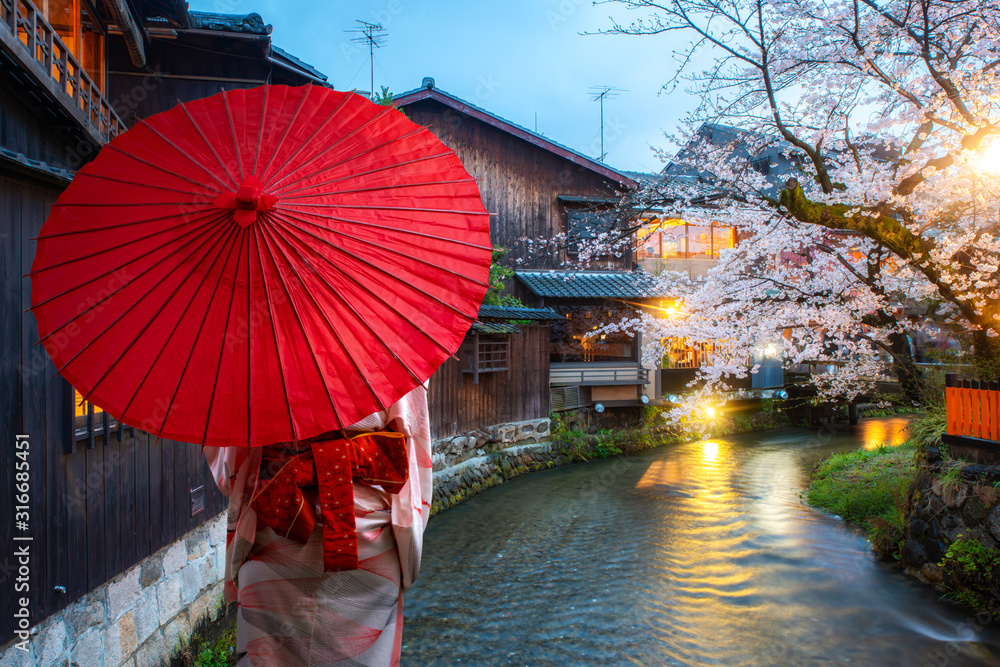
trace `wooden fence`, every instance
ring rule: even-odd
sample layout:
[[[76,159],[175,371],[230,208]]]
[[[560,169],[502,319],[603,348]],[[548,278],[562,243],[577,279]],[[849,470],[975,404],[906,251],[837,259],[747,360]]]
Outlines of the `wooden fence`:
[[[946,374],[945,381],[947,424],[943,439],[947,444],[963,448],[963,452],[969,450],[984,450],[992,454],[986,458],[993,459],[997,457],[993,454],[1000,454],[1000,383],[961,379],[955,374]],[[973,457],[978,460],[985,457]]]

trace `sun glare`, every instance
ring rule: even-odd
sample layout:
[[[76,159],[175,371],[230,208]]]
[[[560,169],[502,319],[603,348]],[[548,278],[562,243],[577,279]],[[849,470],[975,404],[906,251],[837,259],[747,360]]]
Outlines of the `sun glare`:
[[[1000,142],[996,142],[983,149],[980,161],[981,168],[985,171],[996,174],[1000,174]]]

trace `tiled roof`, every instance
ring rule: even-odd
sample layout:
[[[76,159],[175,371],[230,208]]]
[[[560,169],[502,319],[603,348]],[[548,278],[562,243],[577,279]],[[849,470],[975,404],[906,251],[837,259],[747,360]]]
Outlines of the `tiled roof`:
[[[646,272],[567,272],[545,271],[518,271],[514,274],[530,290],[536,295],[543,298],[583,299],[604,298],[639,299],[653,297],[666,296],[657,289],[657,281]]]
[[[515,325],[503,322],[475,322],[470,329],[475,333],[490,334],[511,334],[520,333],[520,329]]]
[[[3,148],[0,148],[0,161],[4,161],[35,172],[39,172],[45,176],[69,183],[74,176],[74,172],[57,167],[51,166],[45,162],[31,159],[20,153]]]
[[[550,308],[538,308],[495,306],[484,306],[480,307],[478,315],[480,319],[533,320],[555,320],[562,318],[557,312]]]
[[[292,65],[304,71],[315,78],[325,81],[329,78],[313,66],[305,62],[286,51],[272,44],[271,49],[273,54],[288,61]]]
[[[194,11],[189,12],[192,29],[209,30],[251,34],[264,36],[271,34],[271,26],[265,23],[260,15],[256,13],[242,14],[228,14]]]

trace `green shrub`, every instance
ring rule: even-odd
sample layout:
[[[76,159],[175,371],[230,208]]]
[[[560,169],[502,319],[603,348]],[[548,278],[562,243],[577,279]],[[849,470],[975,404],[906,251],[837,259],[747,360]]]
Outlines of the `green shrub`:
[[[978,540],[962,536],[950,545],[944,557],[939,564],[946,576],[948,595],[957,601],[977,609],[987,609],[987,600],[993,595],[1000,594],[1000,551],[988,548]]]
[[[910,437],[921,447],[936,446],[939,442],[941,435],[945,432],[947,423],[947,416],[944,404],[935,404],[927,407],[914,419],[909,424]]]

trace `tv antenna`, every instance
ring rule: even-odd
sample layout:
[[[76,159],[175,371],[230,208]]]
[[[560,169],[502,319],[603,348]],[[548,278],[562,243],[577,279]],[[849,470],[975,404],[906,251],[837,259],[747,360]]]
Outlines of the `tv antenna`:
[[[387,32],[381,23],[371,23],[357,19],[355,22],[361,25],[357,28],[344,31],[358,35],[350,40],[354,43],[367,45],[369,49],[370,71],[370,99],[374,99],[375,95],[374,86],[374,50],[385,46],[387,36]]]
[[[604,149],[604,114],[603,107],[605,99],[610,99],[617,98],[620,92],[627,92],[627,90],[605,85],[590,86],[591,101],[600,101],[600,125],[601,147],[601,153],[598,159],[603,162],[606,156]]]

